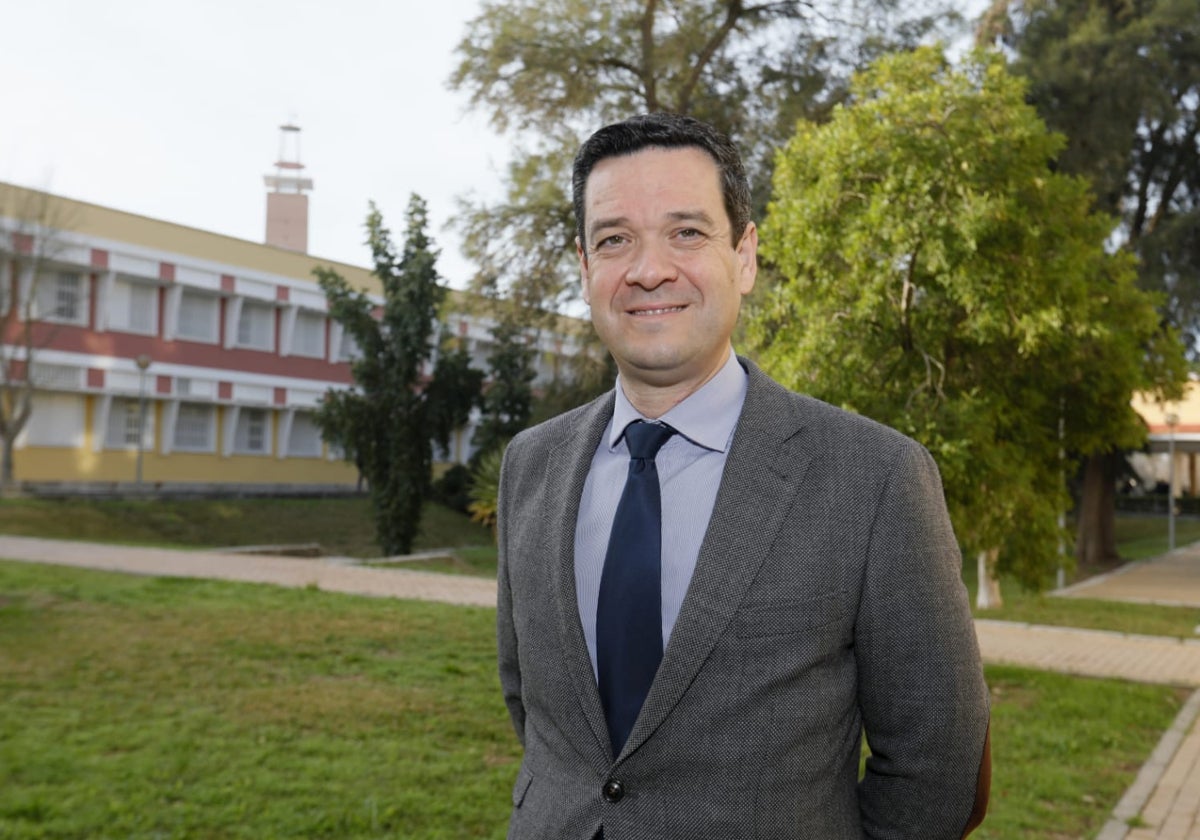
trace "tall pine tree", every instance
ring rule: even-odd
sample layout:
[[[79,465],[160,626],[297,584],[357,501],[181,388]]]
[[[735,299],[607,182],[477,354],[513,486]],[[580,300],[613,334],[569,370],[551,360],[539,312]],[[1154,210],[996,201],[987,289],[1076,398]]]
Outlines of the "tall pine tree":
[[[427,232],[428,220],[425,202],[414,193],[406,211],[406,240],[399,256],[379,211],[372,203],[366,224],[375,274],[384,295],[381,309],[362,291],[351,289],[345,279],[326,267],[315,271],[328,303],[330,316],[352,337],[360,352],[352,364],[354,388],[328,391],[317,416],[325,439],[340,446],[348,460],[355,462],[367,482],[375,517],[378,543],[385,555],[408,554],[418,533],[423,501],[431,484],[432,442],[444,436],[447,424],[464,415],[478,395],[471,390],[472,377],[462,375],[461,358],[444,353],[430,381],[426,375],[432,355],[438,311],[445,294],[436,267],[437,251]]]

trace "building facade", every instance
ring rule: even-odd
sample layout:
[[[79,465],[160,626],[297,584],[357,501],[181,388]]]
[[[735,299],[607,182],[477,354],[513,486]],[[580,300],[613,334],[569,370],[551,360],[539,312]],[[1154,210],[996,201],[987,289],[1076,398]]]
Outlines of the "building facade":
[[[1200,468],[1198,464],[1200,453],[1200,383],[1193,380],[1187,383],[1183,397],[1177,402],[1161,403],[1139,394],[1134,396],[1133,405],[1147,426],[1147,439],[1146,452],[1133,455],[1131,462],[1146,487],[1166,486],[1171,496],[1177,498],[1182,496],[1195,497],[1200,494]]]
[[[34,383],[33,411],[13,451],[15,479],[27,485],[103,489],[138,487],[147,492],[216,489],[268,492],[354,490],[358,472],[322,441],[313,412],[328,389],[350,387],[353,344],[327,315],[325,300],[312,274],[317,265],[334,269],[356,288],[378,298],[380,286],[367,269],[315,258],[292,248],[242,240],[0,183],[0,305],[6,380]],[[453,315],[447,327],[469,345],[477,364],[485,365],[490,335],[486,321],[467,315]],[[566,352],[560,339],[546,338],[538,349],[540,378],[548,376],[555,356]],[[470,456],[470,428],[462,430],[443,459],[461,462]]]

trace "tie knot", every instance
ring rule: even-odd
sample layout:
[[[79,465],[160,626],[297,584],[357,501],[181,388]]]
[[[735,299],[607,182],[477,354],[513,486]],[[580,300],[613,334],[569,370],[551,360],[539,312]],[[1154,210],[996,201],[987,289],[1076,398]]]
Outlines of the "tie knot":
[[[631,458],[647,460],[653,460],[660,449],[670,437],[675,434],[675,430],[663,424],[640,421],[635,421],[625,428],[625,437]]]

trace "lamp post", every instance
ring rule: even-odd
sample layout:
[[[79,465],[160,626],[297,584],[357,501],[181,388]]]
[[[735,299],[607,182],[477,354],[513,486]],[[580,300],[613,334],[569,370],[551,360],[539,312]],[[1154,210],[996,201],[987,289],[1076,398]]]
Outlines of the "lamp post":
[[[1175,508],[1174,500],[1175,494],[1175,429],[1179,421],[1178,415],[1172,412],[1167,414],[1165,418],[1169,431],[1169,450],[1168,513],[1168,550],[1173,551],[1176,545]]]
[[[136,487],[139,493],[142,489],[143,483],[144,437],[147,407],[146,390],[146,372],[152,361],[149,355],[143,353],[136,356],[135,363],[139,371],[139,408],[136,465]]]
[[[1056,588],[1060,590],[1065,588],[1065,556],[1066,548],[1064,536],[1066,525],[1066,511],[1064,506],[1060,504],[1057,521],[1059,531],[1057,551],[1058,555],[1058,566],[1056,572]],[[1066,487],[1065,454],[1064,441],[1065,437],[1065,397],[1060,397],[1060,411],[1058,421],[1058,433],[1059,447],[1058,454],[1062,486]]]

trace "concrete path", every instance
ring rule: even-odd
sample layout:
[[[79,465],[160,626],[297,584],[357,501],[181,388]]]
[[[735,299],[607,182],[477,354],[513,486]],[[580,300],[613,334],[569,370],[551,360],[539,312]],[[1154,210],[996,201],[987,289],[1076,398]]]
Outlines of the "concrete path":
[[[1194,543],[1152,560],[1129,563],[1108,574],[1093,577],[1055,593],[1065,597],[1086,598],[1175,606],[1200,607],[1200,543]]]
[[[190,551],[105,545],[35,538],[0,536],[0,558],[156,576],[203,578],[298,587],[312,586],[326,591],[360,595],[436,601],[461,605],[495,607],[496,586],[494,581],[470,576],[455,576],[402,569],[352,565],[344,558],[313,559],[230,553]]]
[[[200,552],[101,545],[55,540],[0,536],[0,558],[148,575],[205,578],[301,587],[310,585],[326,591],[370,596],[421,599],[453,604],[494,607],[496,583],[485,579],[355,565],[345,558],[304,559],[234,553]],[[1200,687],[1200,640],[1181,640],[978,619],[976,630],[984,660],[1081,675]],[[1200,840],[1200,690],[1196,691],[1097,837],[1101,840]],[[1200,606],[1200,543],[1151,562],[1138,563],[1059,593],[1067,596]]]

